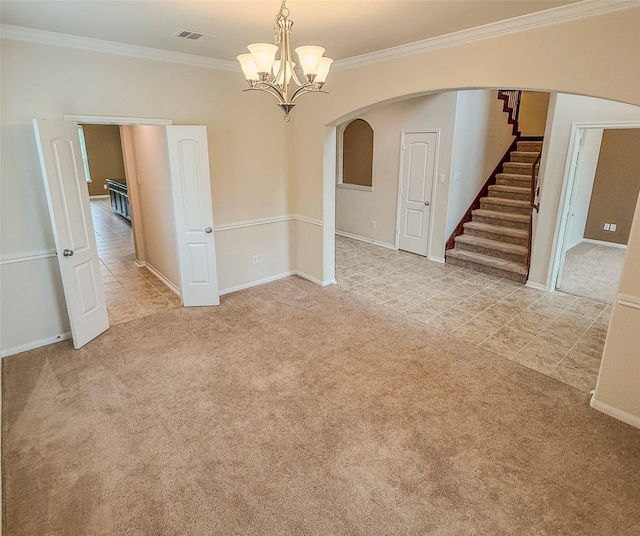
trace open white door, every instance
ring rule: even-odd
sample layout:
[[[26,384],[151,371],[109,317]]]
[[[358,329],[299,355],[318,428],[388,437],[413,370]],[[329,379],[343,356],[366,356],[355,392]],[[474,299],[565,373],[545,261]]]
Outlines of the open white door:
[[[430,207],[435,169],[437,138],[437,132],[416,132],[406,134],[403,139],[402,150],[402,171],[400,180],[399,227],[399,249],[420,255],[426,256],[428,248],[430,220]]]
[[[171,177],[180,272],[182,301],[184,306],[207,306],[220,304],[218,287],[210,180],[206,126],[166,126],[170,173]]]
[[[59,264],[70,322],[74,348],[81,347],[109,328],[109,323],[90,208],[88,193],[79,142],[77,122],[33,119],[34,127]]]

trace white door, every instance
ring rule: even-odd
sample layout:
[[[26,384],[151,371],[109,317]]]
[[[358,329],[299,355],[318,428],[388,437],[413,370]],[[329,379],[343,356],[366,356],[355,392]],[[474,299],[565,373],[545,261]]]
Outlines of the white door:
[[[33,121],[48,204],[51,218],[59,265],[70,322],[74,348],[80,348],[107,329],[109,324],[90,209],[89,199],[78,136],[78,124],[73,122],[35,119]]]
[[[437,132],[420,132],[418,133],[406,133],[403,140],[401,156],[402,162],[401,169],[399,219],[399,249],[425,256],[427,255],[431,214],[432,189],[435,170],[437,139]]]
[[[180,272],[182,301],[184,306],[204,306],[220,304],[218,288],[215,248],[207,137],[206,126],[166,126],[170,172],[171,177]]]

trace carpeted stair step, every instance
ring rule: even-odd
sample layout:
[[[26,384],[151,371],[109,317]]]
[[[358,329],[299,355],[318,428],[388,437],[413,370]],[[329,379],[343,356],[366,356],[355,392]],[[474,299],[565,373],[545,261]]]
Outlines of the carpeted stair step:
[[[527,201],[531,200],[531,189],[526,187],[511,186],[505,185],[490,185],[488,188],[490,197],[497,197]]]
[[[532,171],[532,162],[506,162],[503,166],[503,171],[504,173],[524,175],[531,175]]]
[[[475,222],[512,228],[528,230],[530,223],[530,215],[518,214],[482,209],[477,209],[472,211],[472,221]]]
[[[446,261],[452,264],[461,266],[476,270],[523,283],[525,283],[527,278],[527,269],[526,265],[485,255],[471,251],[455,248],[450,250],[446,251]]]
[[[507,243],[520,245],[526,247],[528,243],[528,229],[518,229],[499,225],[495,225],[474,221],[463,223],[464,230],[464,234],[492,240],[498,240]]]
[[[518,141],[516,150],[524,152],[538,152],[538,153],[542,151],[543,141]]]
[[[499,241],[464,234],[455,238],[455,247],[462,250],[471,251],[496,258],[510,261],[525,264],[527,260],[528,251],[526,247],[521,245],[506,243]]]
[[[521,151],[512,151],[510,154],[510,162],[528,162],[533,163],[539,155],[539,152]]]
[[[496,176],[496,184],[531,188],[532,179],[531,175],[512,174],[506,173],[498,173]]]
[[[526,215],[530,215],[532,208],[530,202],[526,201],[507,199],[496,197],[484,197],[480,199],[480,208],[482,209],[500,212],[505,212]]]

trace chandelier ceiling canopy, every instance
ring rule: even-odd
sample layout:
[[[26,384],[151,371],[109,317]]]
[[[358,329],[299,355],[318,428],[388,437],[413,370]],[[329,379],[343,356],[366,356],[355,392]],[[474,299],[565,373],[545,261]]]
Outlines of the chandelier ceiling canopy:
[[[312,92],[321,92],[328,75],[333,59],[323,56],[325,48],[314,45],[299,46],[295,50],[304,76],[299,77],[295,70],[296,65],[292,57],[290,39],[293,23],[288,17],[290,12],[286,6],[286,0],[282,0],[280,9],[274,20],[274,44],[266,43],[256,43],[248,45],[249,53],[237,56],[250,88],[244,91],[258,90],[266,92],[274,96],[285,115],[285,120],[289,121],[289,115],[299,96]]]

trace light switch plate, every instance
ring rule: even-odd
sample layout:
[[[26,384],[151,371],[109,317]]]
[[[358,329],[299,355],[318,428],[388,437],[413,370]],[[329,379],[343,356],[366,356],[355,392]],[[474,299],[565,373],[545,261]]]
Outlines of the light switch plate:
[[[438,182],[440,183],[444,183],[445,181],[445,175],[443,174],[439,174],[438,177]]]

